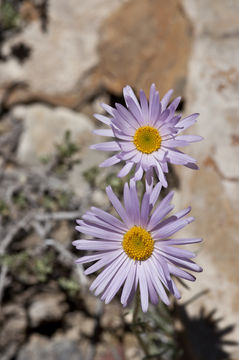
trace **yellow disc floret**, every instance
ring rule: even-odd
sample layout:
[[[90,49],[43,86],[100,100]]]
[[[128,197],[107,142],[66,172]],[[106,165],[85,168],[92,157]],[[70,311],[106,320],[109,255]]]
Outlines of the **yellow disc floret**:
[[[158,130],[150,126],[144,126],[137,129],[134,136],[134,143],[137,149],[143,153],[149,154],[159,149],[161,145],[162,140]]]
[[[131,258],[135,260],[144,260],[148,259],[151,255],[153,251],[154,247],[154,241],[151,236],[149,232],[139,226],[133,226],[124,236],[122,244],[124,250],[127,255]]]

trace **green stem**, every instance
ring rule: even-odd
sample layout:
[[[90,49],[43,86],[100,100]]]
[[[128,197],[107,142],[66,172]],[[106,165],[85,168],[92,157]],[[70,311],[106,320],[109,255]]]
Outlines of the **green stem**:
[[[137,320],[138,314],[140,307],[140,295],[139,290],[138,288],[136,295],[135,302],[135,306],[133,314],[132,325],[132,329],[140,345],[146,356],[150,356],[147,346],[141,337],[138,331],[137,330]]]

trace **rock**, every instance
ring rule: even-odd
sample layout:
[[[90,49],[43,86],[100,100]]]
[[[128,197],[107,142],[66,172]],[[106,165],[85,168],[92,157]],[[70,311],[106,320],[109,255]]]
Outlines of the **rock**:
[[[64,332],[64,337],[71,340],[79,340],[79,337],[81,340],[82,330],[81,332],[84,317],[83,316],[81,312],[75,312],[77,311],[73,312],[70,312],[66,314],[64,319],[64,323],[66,330],[65,334]],[[62,336],[62,333],[59,335]]]
[[[122,321],[122,314],[121,310],[122,310],[118,303],[115,303],[113,302],[104,307],[104,312],[101,319],[101,326],[107,330],[112,329],[116,330],[115,329],[120,327],[123,326]]]
[[[45,31],[43,31],[40,20],[33,16],[29,24],[17,35],[11,38],[4,44],[3,49],[4,55],[8,57],[8,60],[0,63],[0,88],[6,89],[13,84],[18,83],[22,85],[20,91],[16,86],[12,92],[9,100],[11,104],[36,99],[40,99],[44,101],[72,106],[80,102],[79,95],[79,86],[84,81],[86,76],[98,63],[97,47],[99,39],[99,28],[106,17],[121,5],[122,0],[93,0],[79,4],[78,0],[72,0],[68,1],[60,0],[53,0],[48,5],[47,26]],[[20,44],[22,44],[29,49],[29,56],[24,59],[24,64],[21,60],[21,54],[13,58],[11,55],[11,49]]]
[[[184,235],[190,235],[204,238],[204,243],[200,246],[197,261],[204,269],[204,273],[198,276],[198,280],[191,286],[191,290],[184,292],[183,299],[186,301],[204,290],[210,290],[207,294],[200,297],[187,306],[188,313],[194,317],[200,317],[200,312],[204,307],[206,315],[215,309],[218,318],[223,318],[218,325],[222,332],[229,326],[239,323],[238,287],[239,279],[237,268],[239,247],[238,237],[239,229],[239,208],[238,204],[239,190],[238,155],[239,117],[239,73],[238,69],[239,55],[238,43],[239,39],[238,24],[235,20],[238,15],[238,2],[234,1],[223,2],[217,1],[185,1],[187,13],[194,15],[193,21],[197,30],[189,70],[189,78],[187,90],[187,114],[194,112],[202,113],[197,124],[192,131],[206,138],[203,142],[192,146],[190,153],[199,160],[200,172],[189,171],[185,169],[180,169],[180,186],[181,206],[190,203],[196,220],[188,229],[184,231]],[[239,340],[239,327],[231,328],[224,340]],[[208,358],[208,354],[204,352],[198,359]],[[227,349],[230,354],[233,349]]]
[[[2,314],[4,322],[1,326],[0,335],[0,349],[7,347],[7,348],[13,345],[18,345],[24,341],[26,335],[27,321],[26,314],[24,308],[16,304],[11,303],[3,307]]]
[[[83,172],[92,167],[97,166],[106,158],[106,154],[89,149],[89,146],[94,143],[101,142],[102,138],[93,134],[92,131],[94,127],[89,118],[82,114],[63,107],[53,108],[40,104],[28,106],[16,106],[12,112],[13,119],[22,119],[24,124],[24,129],[20,138],[17,154],[17,158],[21,164],[30,166],[39,165],[40,158],[48,158],[56,152],[56,145],[63,144],[65,133],[70,130],[71,139],[81,150],[74,156],[81,161],[68,172],[69,186],[80,199],[90,192],[90,187],[84,179]]]
[[[95,319],[90,317],[84,316],[86,315],[82,312],[71,312],[66,315],[65,320],[66,327],[69,329],[67,333],[67,336],[73,336],[73,339],[76,335],[76,339],[83,335],[83,336],[92,337],[93,335],[95,324]]]
[[[100,208],[104,206],[106,205],[104,204],[108,201],[107,198],[106,193],[100,190],[97,189],[93,191],[92,196],[92,202],[94,205],[95,206]]]
[[[91,187],[83,175],[85,172],[94,167],[98,167],[99,165],[109,154],[89,149],[89,147],[86,147],[80,151],[80,155],[81,163],[75,166],[74,167],[69,175],[69,182],[68,180],[69,185],[74,191],[78,198],[84,198],[83,201],[89,200],[89,196],[92,196]],[[88,137],[88,141],[91,144],[102,142],[102,138],[99,140],[94,134],[91,138],[91,142]],[[84,204],[82,203],[83,208],[86,210],[88,207],[93,205],[88,203]]]
[[[68,247],[71,239],[73,230],[69,225],[67,221],[61,221],[63,222],[58,222],[57,227],[53,230],[52,234],[52,238],[56,240],[58,242],[65,247]]]
[[[134,1],[132,0],[127,2],[105,21],[101,30],[102,38],[100,42],[99,49],[100,62],[98,70],[98,76],[106,88],[110,91],[118,95],[122,95],[122,88],[127,84],[131,85],[138,91],[141,87],[148,92],[150,85],[154,82],[159,86],[160,94],[162,95],[171,88],[174,88],[177,94],[183,95],[187,69],[187,65],[191,42],[192,37],[191,26],[182,9],[179,1],[171,0],[166,2],[162,0],[142,0]]]
[[[60,107],[53,109],[43,105],[34,105],[30,106],[19,106],[14,109],[12,114],[13,118],[24,119],[24,130],[21,137],[18,149],[18,159],[22,164],[29,165],[34,165],[38,163],[40,158],[53,154],[56,150],[56,144],[62,144],[66,131],[70,131],[72,141],[76,143],[81,148],[88,146],[92,141],[93,134],[91,134],[93,127],[89,119],[84,115],[65,108]]]
[[[114,332],[107,331],[109,332],[103,332],[101,342],[97,344],[96,350],[95,353],[94,360],[103,360],[126,359],[124,349],[122,344],[120,343],[118,338],[116,337]]]
[[[94,330],[95,324],[95,320],[91,318],[89,318],[85,319],[82,323],[83,327],[82,325],[82,333],[86,336],[90,338],[92,337]]]
[[[68,308],[68,305],[64,302],[65,298],[63,294],[58,293],[52,294],[39,294],[34,297],[29,308],[29,313],[30,323],[32,327],[37,327],[43,322],[57,321],[61,320],[65,312]]]
[[[139,360],[143,358],[144,356],[143,352],[138,343],[137,339],[134,334],[130,334],[126,333],[124,337],[124,343],[125,355],[126,359]]]
[[[30,342],[22,347],[22,348],[17,356],[17,360],[43,360],[41,359],[48,360],[67,360],[65,359],[74,360],[80,360],[85,358],[81,354],[79,345],[76,341],[72,341],[64,339],[64,338],[56,340],[49,340],[42,336],[34,335],[30,338]]]
[[[189,1],[191,0],[183,0],[184,7],[186,12],[190,18],[194,26],[194,30],[197,36],[201,35],[202,36],[219,37],[223,36],[224,37],[237,36],[239,28],[238,18],[239,8],[239,4],[237,0],[230,0],[225,2],[224,0],[211,0],[209,5],[207,0]]]
[[[84,298],[86,308],[88,313],[93,317],[101,316],[102,312],[103,312],[105,307],[103,302],[97,297],[94,295],[90,293],[89,293],[85,299]]]

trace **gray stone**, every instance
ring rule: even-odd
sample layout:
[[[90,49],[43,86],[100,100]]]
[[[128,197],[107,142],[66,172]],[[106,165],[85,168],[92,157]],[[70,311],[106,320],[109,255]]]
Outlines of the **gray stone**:
[[[199,173],[180,168],[178,171],[180,176],[180,207],[191,204],[196,221],[182,234],[204,238],[204,242],[199,248],[197,260],[204,269],[204,273],[200,274],[197,281],[191,287],[191,291],[184,291],[183,299],[185,301],[204,290],[209,289],[208,293],[190,304],[187,309],[192,316],[200,316],[200,309],[204,307],[207,314],[215,308],[217,316],[223,319],[218,325],[221,329],[239,322],[238,290],[239,276],[237,271],[239,246],[238,236],[239,230],[239,208],[238,204],[239,192],[238,150],[239,126],[239,74],[238,70],[239,56],[239,50],[238,45],[239,33],[231,29],[238,29],[235,19],[238,15],[238,2],[230,1],[194,1],[186,1],[185,9],[191,14],[197,30],[190,63],[187,93],[187,107],[185,115],[194,112],[201,112],[198,123],[190,132],[198,134],[206,139],[199,144],[194,144],[189,152],[198,159],[200,167]],[[228,340],[239,340],[239,327],[226,335]]]
[[[14,118],[23,120],[24,129],[20,138],[17,154],[17,158],[21,164],[29,166],[35,166],[39,165],[40,159],[46,157],[48,158],[56,152],[56,144],[62,144],[66,131],[70,131],[72,141],[76,143],[80,150],[75,156],[81,162],[73,167],[74,168],[67,173],[69,186],[79,198],[86,197],[90,190],[90,185],[84,180],[83,173],[91,167],[96,166],[106,158],[107,154],[89,149],[90,145],[98,142],[105,141],[100,137],[95,135],[91,132],[94,128],[93,122],[85,115],[63,107],[51,108],[45,105],[38,104],[29,106],[16,106],[10,115]]]
[[[25,337],[25,333],[27,326],[27,320],[26,313],[23,307],[13,303],[9,303],[8,305],[3,307],[2,312],[4,323],[1,327],[0,334],[0,348],[9,347],[14,344],[18,344],[24,341]]]
[[[12,115],[15,118],[23,119],[24,123],[24,130],[21,137],[18,149],[18,160],[25,165],[34,165],[38,164],[41,157],[52,155],[56,150],[56,144],[61,144],[64,138],[66,131],[70,131],[72,140],[82,149],[89,146],[93,139],[92,132],[93,126],[90,120],[84,115],[62,107],[54,108],[50,108],[45,105],[33,105],[31,106],[19,106],[14,109]]]
[[[106,193],[100,190],[97,189],[93,191],[92,196],[92,204],[94,204],[94,206],[99,207],[101,208],[105,206],[105,205],[108,201],[108,199]]]
[[[118,303],[113,302],[104,307],[104,312],[101,319],[101,326],[106,329],[113,329],[120,328],[122,325],[123,327],[122,320],[122,309],[119,305]]]
[[[209,0],[211,1],[205,0],[192,1],[190,0],[183,0],[185,10],[188,14],[194,26],[194,29],[197,35],[216,37],[231,37],[238,36],[239,28],[238,16],[239,10],[239,2],[236,0]]]
[[[69,306],[64,302],[64,295],[59,293],[60,294],[55,294],[40,294],[35,297],[32,302],[29,308],[29,317],[31,326],[35,327],[40,325],[43,322],[54,321],[61,320],[63,315]]]
[[[80,348],[77,342],[73,341],[67,340],[63,338],[56,340],[51,341],[41,336],[36,335],[32,336],[29,343],[22,347],[17,357],[17,360],[43,360],[41,359],[48,360],[79,360],[83,359],[80,352]]]

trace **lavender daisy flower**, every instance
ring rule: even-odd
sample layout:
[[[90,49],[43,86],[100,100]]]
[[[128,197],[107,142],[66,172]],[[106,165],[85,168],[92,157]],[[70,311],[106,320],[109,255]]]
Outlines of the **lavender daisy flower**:
[[[178,135],[183,131],[195,123],[199,114],[193,114],[181,120],[181,115],[174,115],[181,98],[178,97],[168,106],[173,90],[168,91],[161,101],[154,85],[153,83],[150,90],[149,104],[144,92],[140,90],[140,104],[130,86],[126,86],[123,91],[126,107],[116,103],[116,109],[104,104],[101,105],[110,116],[110,118],[97,114],[94,115],[97,119],[110,127],[110,129],[105,129],[95,130],[95,133],[104,136],[114,137],[114,141],[105,142],[91,146],[92,149],[112,152],[116,151],[118,153],[100,164],[101,167],[107,167],[125,160],[125,165],[118,174],[119,177],[123,177],[128,174],[133,167],[136,166],[134,178],[136,181],[141,179],[144,171],[147,174],[146,179],[150,183],[153,176],[153,168],[162,186],[167,187],[167,182],[164,173],[168,172],[168,163],[184,165],[193,169],[197,169],[196,160],[182,152],[176,149],[176,147],[183,147],[193,142],[201,141],[202,137],[191,135]]]
[[[94,273],[100,269],[104,268],[92,283],[90,290],[95,290],[95,295],[102,294],[101,298],[107,304],[112,300],[122,286],[121,302],[125,307],[131,302],[139,284],[142,310],[147,312],[149,300],[156,305],[159,298],[166,304],[170,304],[166,289],[179,299],[180,294],[171,275],[188,280],[194,281],[195,277],[185,270],[190,270],[198,272],[202,271],[201,267],[194,263],[191,258],[195,257],[195,253],[173,246],[200,242],[203,239],[195,238],[189,238],[169,239],[172,235],[194,220],[193,216],[184,218],[190,211],[189,207],[165,219],[168,214],[174,207],[170,204],[174,193],[171,192],[154,208],[162,186],[159,182],[155,187],[144,193],[141,206],[137,194],[135,181],[131,180],[129,186],[127,182],[124,187],[124,207],[120,202],[109,185],[106,189],[108,197],[121,220],[102,210],[94,207],[81,218],[84,220],[77,220],[78,225],[76,229],[80,232],[91,236],[95,239],[88,240],[82,239],[72,242],[78,250],[88,250],[94,253],[77,259],[77,263],[82,263],[96,262],[85,270],[86,275]]]

